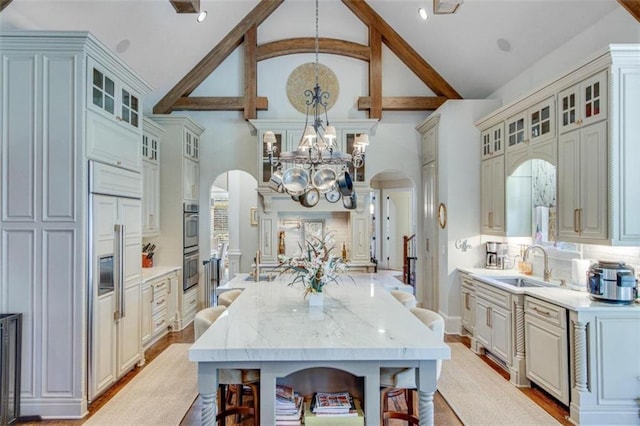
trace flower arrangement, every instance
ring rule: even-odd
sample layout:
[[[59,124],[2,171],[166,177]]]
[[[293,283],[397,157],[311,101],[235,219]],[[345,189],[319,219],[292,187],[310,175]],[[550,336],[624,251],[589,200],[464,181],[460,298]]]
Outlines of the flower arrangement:
[[[335,248],[335,241],[331,232],[325,234],[320,238],[313,236],[306,240],[304,245],[299,244],[300,251],[296,256],[290,257],[283,255],[278,255],[279,267],[284,267],[280,274],[291,272],[294,276],[293,280],[288,285],[292,285],[297,282],[302,282],[305,286],[305,298],[310,293],[321,293],[325,285],[331,282],[335,282],[340,278],[339,274],[346,272],[347,266],[341,257],[331,255],[332,250]]]

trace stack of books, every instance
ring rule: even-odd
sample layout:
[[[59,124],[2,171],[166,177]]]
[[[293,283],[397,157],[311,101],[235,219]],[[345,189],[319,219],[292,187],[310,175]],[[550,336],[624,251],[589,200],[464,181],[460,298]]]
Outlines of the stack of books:
[[[302,425],[303,409],[303,398],[295,393],[293,388],[289,386],[281,385],[276,384],[276,405],[275,409],[276,419],[276,426],[293,426]]]
[[[353,398],[348,392],[336,392],[332,393],[320,392],[313,395],[310,401],[306,403],[304,416],[305,422],[305,426],[328,425],[338,425],[357,426],[364,425],[364,414],[361,408],[358,400]]]

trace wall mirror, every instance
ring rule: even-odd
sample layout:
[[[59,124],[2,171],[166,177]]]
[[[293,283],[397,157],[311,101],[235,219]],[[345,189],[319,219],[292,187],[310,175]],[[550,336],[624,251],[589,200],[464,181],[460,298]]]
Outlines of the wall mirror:
[[[556,240],[556,167],[547,161],[538,159],[533,159],[523,162],[506,180],[506,215],[507,237],[531,237],[534,242],[547,242]]]

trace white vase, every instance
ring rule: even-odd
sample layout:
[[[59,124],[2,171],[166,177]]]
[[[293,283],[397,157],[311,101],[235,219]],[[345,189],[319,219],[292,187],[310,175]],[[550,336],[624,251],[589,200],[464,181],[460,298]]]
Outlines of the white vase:
[[[322,292],[318,293],[309,293],[307,297],[308,299],[309,306],[323,306],[324,296]]]

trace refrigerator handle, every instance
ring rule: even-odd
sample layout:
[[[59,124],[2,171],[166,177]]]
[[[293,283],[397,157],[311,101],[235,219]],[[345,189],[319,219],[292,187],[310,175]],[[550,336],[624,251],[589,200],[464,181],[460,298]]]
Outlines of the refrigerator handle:
[[[115,241],[115,258],[116,262],[115,269],[115,281],[116,311],[114,314],[114,319],[119,320],[125,316],[124,291],[124,237],[125,229],[124,225],[116,224],[114,225]]]

